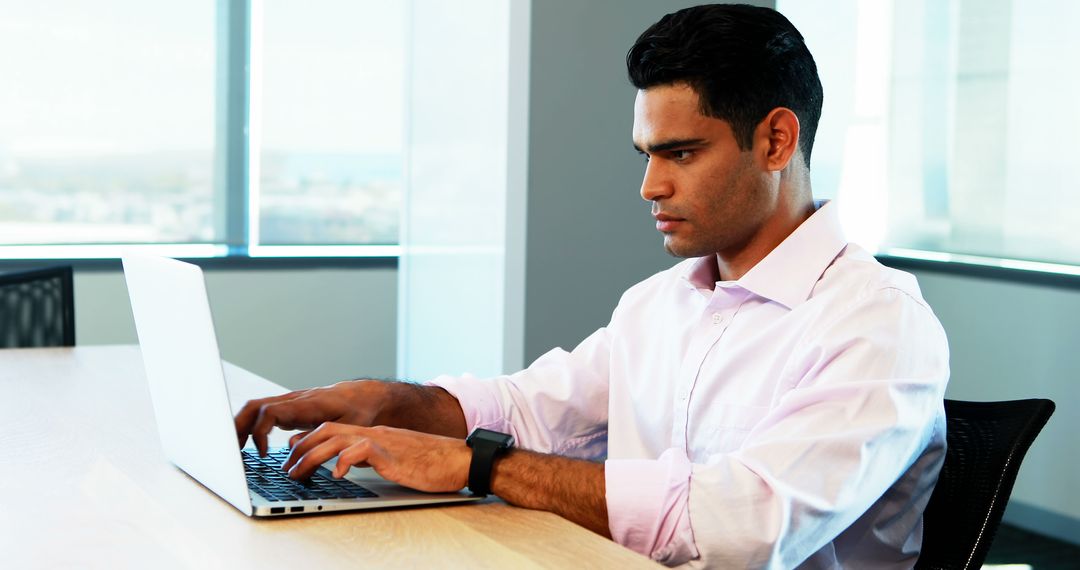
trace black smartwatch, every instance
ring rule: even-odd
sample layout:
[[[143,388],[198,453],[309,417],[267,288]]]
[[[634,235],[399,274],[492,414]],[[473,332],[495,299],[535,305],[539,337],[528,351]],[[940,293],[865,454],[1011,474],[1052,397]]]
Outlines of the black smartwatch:
[[[473,451],[468,480],[468,488],[475,496],[486,496],[490,491],[491,477],[495,458],[510,449],[514,443],[514,439],[511,435],[477,428],[466,438],[466,443]]]

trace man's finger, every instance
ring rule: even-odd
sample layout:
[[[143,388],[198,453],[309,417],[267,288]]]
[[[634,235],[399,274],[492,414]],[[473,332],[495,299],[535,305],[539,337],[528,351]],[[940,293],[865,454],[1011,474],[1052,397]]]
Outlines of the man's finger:
[[[352,466],[367,466],[372,456],[382,451],[371,439],[366,438],[354,443],[343,450],[338,455],[338,460],[332,475],[336,478],[343,478],[348,472]]]
[[[282,466],[283,470],[288,471],[308,452],[335,435],[341,433],[342,425],[331,422],[327,422],[322,424],[302,437],[291,442],[291,452]]]
[[[260,456],[266,456],[268,445],[268,435],[270,431],[275,425],[279,425],[283,415],[288,413],[288,403],[277,404],[270,403],[262,405],[259,409],[257,418],[251,430],[251,436]]]
[[[309,478],[323,463],[336,456],[341,450],[349,445],[350,437],[345,435],[334,435],[305,453],[299,460],[288,472],[289,477],[300,480]]]
[[[289,442],[289,448],[295,448],[299,441],[307,437],[312,431],[308,430],[296,434],[290,437]]]
[[[311,429],[320,423],[324,415],[319,408],[319,404],[303,397],[299,397],[291,400],[267,404],[262,406],[251,432],[252,437],[257,447],[261,450],[267,447],[268,437],[269,432],[275,427],[286,429]]]
[[[281,402],[289,399],[294,398],[298,395],[295,391],[287,394],[271,397],[252,400],[247,402],[236,415],[234,419],[234,423],[238,439],[242,448],[251,432],[252,428],[258,417],[261,409],[264,405]]]

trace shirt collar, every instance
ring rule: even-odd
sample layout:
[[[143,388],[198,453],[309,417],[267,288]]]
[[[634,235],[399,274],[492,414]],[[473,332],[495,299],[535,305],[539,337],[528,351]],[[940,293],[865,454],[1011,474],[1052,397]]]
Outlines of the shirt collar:
[[[734,284],[757,295],[782,304],[791,310],[809,298],[811,291],[827,268],[848,243],[843,234],[836,205],[829,201],[815,202],[817,210],[764,258],[753,267],[741,278],[734,282],[720,282],[715,256],[700,257],[688,266],[682,277],[690,287],[699,290]]]

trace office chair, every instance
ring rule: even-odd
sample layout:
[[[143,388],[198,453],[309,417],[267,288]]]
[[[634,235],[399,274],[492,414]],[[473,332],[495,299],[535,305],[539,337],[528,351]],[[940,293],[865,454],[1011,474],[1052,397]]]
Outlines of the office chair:
[[[947,423],[947,452],[940,476],[925,512],[922,550],[915,569],[976,569],[982,566],[1002,517],[1022,461],[1030,446],[1056,408],[1053,401],[1045,399],[990,402],[975,402],[944,400]]]
[[[58,346],[75,346],[73,284],[72,269],[69,265],[32,271],[0,274],[0,348],[16,348]]]

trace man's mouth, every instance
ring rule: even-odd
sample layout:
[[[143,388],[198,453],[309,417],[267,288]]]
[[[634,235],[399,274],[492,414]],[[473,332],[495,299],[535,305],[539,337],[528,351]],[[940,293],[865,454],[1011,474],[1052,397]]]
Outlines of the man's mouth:
[[[658,231],[665,233],[673,232],[685,219],[660,212],[653,215],[656,220],[656,227]]]

